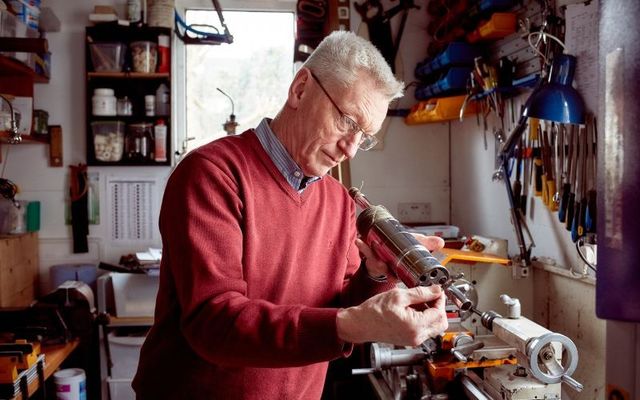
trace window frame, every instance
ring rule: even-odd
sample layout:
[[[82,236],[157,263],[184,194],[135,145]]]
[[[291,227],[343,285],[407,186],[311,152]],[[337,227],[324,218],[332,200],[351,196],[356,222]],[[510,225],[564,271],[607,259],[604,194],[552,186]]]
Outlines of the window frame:
[[[172,70],[171,90],[173,94],[172,103],[172,130],[171,135],[175,152],[173,160],[176,165],[186,152],[189,139],[187,130],[186,111],[186,45],[174,34],[172,38]],[[219,0],[222,11],[252,11],[295,12],[297,0]],[[187,9],[214,10],[212,0],[175,0],[175,9],[185,18]],[[214,25],[219,23],[217,18]],[[233,31],[229,32],[233,35]],[[224,46],[228,44],[220,44]]]

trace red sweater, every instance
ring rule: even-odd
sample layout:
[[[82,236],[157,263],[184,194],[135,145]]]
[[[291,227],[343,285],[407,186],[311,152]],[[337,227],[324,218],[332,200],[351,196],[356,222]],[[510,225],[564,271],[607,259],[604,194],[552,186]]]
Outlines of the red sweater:
[[[388,289],[394,282],[378,283],[358,269],[360,261],[355,243],[355,206],[342,185],[329,175],[311,185],[301,194],[292,188],[275,166],[251,130],[240,135],[217,140],[189,154],[178,166],[169,179],[165,192],[160,217],[160,229],[163,241],[163,254],[154,324],[143,346],[138,371],[133,383],[139,399],[320,399],[328,361],[347,354],[351,348],[338,339],[336,329],[337,307],[354,304],[378,292]]]

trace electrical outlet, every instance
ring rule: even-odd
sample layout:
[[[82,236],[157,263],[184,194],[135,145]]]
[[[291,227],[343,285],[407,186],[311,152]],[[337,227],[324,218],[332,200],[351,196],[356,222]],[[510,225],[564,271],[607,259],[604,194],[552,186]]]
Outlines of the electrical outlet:
[[[398,203],[398,218],[400,222],[407,223],[426,223],[431,221],[431,207],[430,203],[413,202],[411,203]]]

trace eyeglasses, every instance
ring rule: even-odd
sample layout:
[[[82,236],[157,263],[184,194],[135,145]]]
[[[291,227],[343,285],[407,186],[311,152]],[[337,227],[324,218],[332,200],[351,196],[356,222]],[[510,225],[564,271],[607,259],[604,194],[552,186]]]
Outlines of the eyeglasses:
[[[366,134],[362,128],[351,118],[344,113],[329,94],[315,74],[310,71],[311,75],[327,97],[331,103],[339,113],[347,128],[345,129],[348,134],[353,136],[361,134],[358,144],[359,149],[366,151],[371,149],[377,145],[378,139],[374,135]]]

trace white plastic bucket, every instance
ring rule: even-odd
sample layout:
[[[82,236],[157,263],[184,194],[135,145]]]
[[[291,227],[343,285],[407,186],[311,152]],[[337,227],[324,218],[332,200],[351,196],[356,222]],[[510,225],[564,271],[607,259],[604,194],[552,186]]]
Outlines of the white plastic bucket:
[[[87,400],[86,389],[86,376],[84,370],[79,368],[72,368],[60,370],[54,373],[54,381],[56,389],[56,399],[61,400]]]

